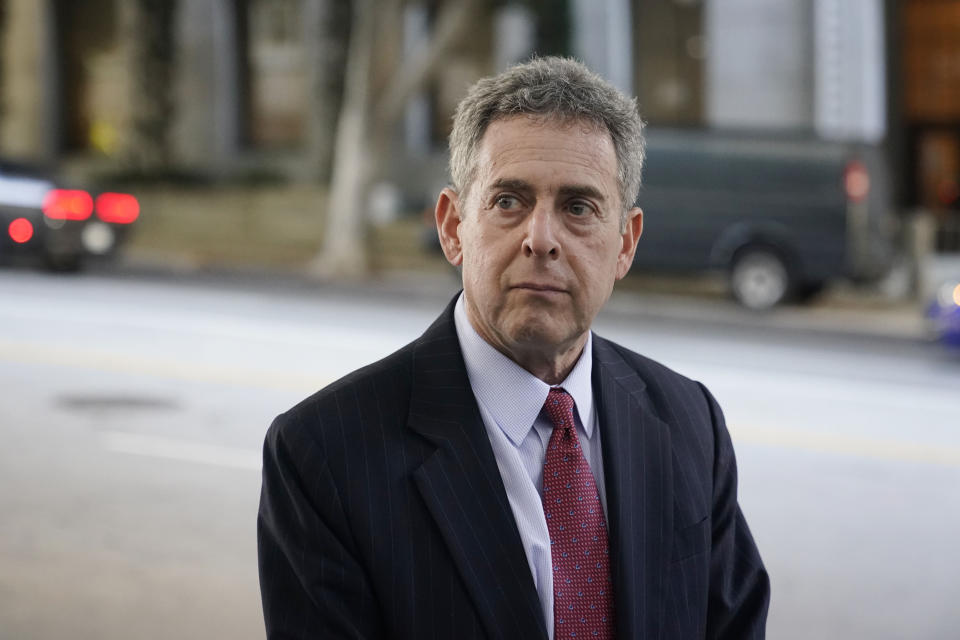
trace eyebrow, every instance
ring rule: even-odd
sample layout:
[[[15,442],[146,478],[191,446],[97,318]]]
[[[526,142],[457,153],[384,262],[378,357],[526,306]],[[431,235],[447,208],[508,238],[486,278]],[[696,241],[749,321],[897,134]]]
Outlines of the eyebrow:
[[[585,197],[594,199],[602,202],[606,200],[604,196],[597,188],[584,184],[573,184],[561,186],[558,191],[559,195],[563,197]],[[536,190],[530,183],[519,179],[503,178],[497,180],[491,185],[491,189],[508,189],[525,193],[530,193]]]
[[[599,190],[592,186],[588,185],[564,185],[559,190],[559,195],[566,197],[587,197],[602,202],[605,200],[604,196]]]
[[[507,189],[527,193],[533,192],[534,190],[533,186],[529,183],[523,180],[506,178],[502,178],[495,181],[490,187],[491,190]]]

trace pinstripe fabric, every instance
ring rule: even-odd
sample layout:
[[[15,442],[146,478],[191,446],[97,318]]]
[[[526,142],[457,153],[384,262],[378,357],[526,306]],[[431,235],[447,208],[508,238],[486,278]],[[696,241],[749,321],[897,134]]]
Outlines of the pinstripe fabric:
[[[469,384],[453,324],[453,304],[416,342],[383,360],[347,376],[278,417],[266,434],[258,535],[260,582],[268,638],[465,638],[547,638],[542,611],[503,484]],[[592,382],[601,429],[619,638],[762,638],[769,592],[766,574],[736,502],[736,474],[732,448],[717,404],[703,387],[594,335]]]

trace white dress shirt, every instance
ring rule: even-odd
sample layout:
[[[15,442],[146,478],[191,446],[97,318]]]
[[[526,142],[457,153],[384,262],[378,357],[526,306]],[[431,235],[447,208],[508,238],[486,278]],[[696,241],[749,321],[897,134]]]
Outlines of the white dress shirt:
[[[470,383],[500,471],[542,607],[549,637],[553,640],[554,626],[552,569],[549,534],[542,506],[542,476],[546,450],[554,425],[541,412],[551,386],[537,378],[490,345],[477,333],[467,317],[464,298],[462,293],[456,304],[454,317],[456,329]],[[585,457],[594,476],[601,504],[607,514],[600,436],[592,389],[592,335],[589,331],[581,357],[561,385],[574,399],[577,434]]]

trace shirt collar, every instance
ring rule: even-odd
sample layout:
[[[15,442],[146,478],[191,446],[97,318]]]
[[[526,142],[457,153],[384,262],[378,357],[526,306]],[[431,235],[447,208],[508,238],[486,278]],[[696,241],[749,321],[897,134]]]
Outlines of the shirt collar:
[[[478,334],[468,319],[465,307],[465,294],[462,293],[455,306],[454,321],[471,386],[476,398],[492,416],[500,428],[515,446],[519,446],[533,425],[545,402],[551,387],[520,366],[488,343]],[[587,339],[580,357],[568,376],[560,385],[573,397],[577,411],[588,438],[592,437],[593,422],[592,361],[592,333],[588,332]]]

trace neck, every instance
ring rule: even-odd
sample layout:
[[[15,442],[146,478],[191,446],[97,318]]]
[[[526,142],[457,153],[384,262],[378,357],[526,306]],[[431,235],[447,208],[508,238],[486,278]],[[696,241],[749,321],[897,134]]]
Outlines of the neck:
[[[465,309],[468,322],[480,337],[488,344],[537,378],[551,385],[557,385],[565,380],[580,358],[589,335],[589,328],[579,334],[556,343],[552,342],[543,335],[533,335],[529,333],[525,335],[511,336],[485,323],[477,310],[464,298]]]
[[[583,350],[586,340],[586,333],[568,347],[546,353],[541,350],[535,349],[526,350],[521,347],[512,350],[508,350],[495,346],[499,350],[523,368],[539,379],[551,385],[558,385],[566,379],[577,362]]]

